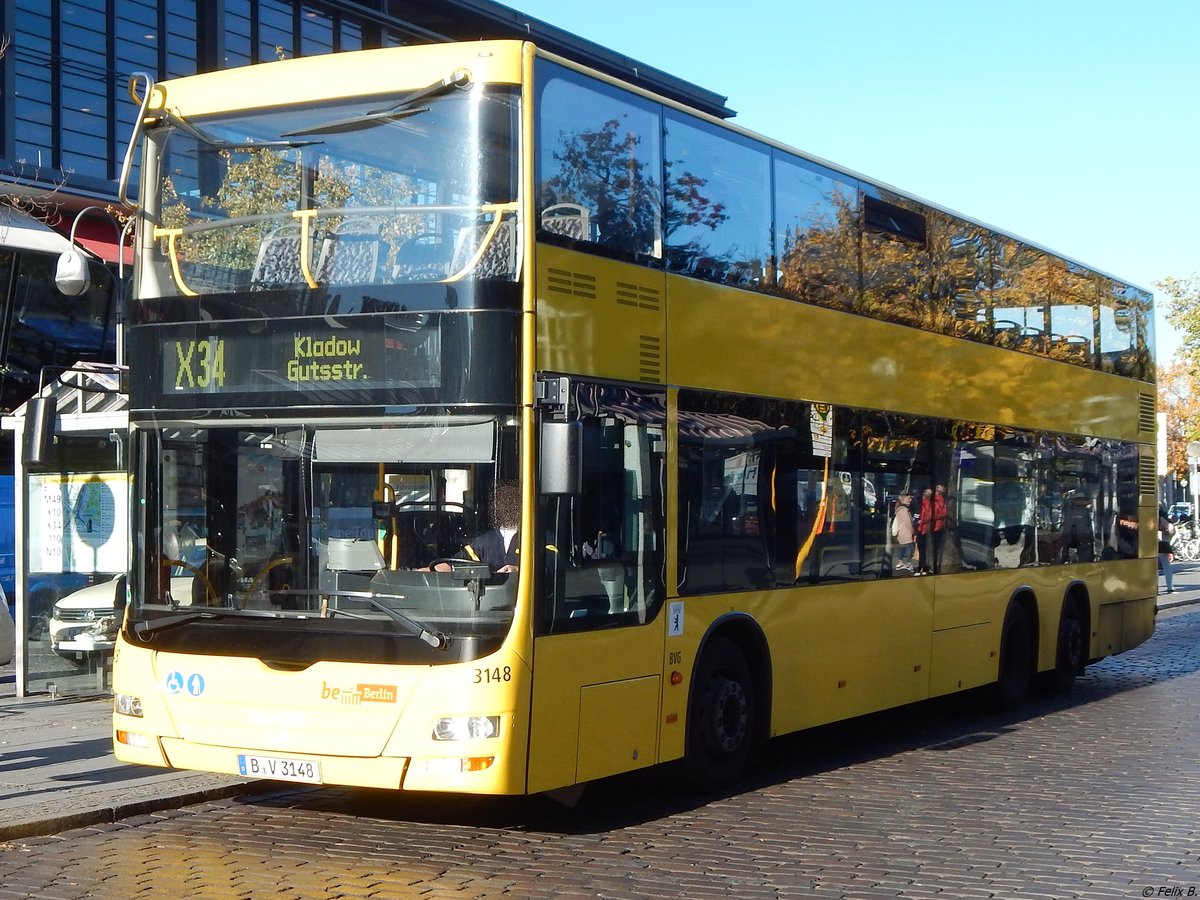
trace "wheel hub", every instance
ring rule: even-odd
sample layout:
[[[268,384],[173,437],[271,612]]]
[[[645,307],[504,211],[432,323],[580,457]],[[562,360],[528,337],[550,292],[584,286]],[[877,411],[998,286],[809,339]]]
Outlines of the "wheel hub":
[[[729,753],[737,749],[745,738],[748,716],[748,709],[745,692],[738,682],[726,679],[719,687],[714,697],[713,718],[713,735],[716,744],[721,751]]]

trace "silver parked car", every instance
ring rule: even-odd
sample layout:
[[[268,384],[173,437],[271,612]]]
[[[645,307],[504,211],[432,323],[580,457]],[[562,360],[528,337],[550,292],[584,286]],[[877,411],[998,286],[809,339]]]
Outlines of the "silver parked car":
[[[80,589],[59,599],[54,605],[49,627],[51,650],[61,657],[82,664],[95,655],[113,652],[119,624],[116,611],[118,597],[125,591],[126,577],[120,574],[109,580]]]

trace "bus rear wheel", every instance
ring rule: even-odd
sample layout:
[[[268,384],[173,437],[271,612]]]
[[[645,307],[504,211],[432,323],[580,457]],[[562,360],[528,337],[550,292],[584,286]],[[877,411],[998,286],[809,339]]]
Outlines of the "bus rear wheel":
[[[995,688],[997,702],[1004,709],[1014,709],[1020,706],[1029,693],[1033,678],[1034,661],[1031,629],[1027,613],[1021,605],[1015,603],[1009,606],[1003,626],[999,657],[998,677]]]
[[[1083,670],[1084,664],[1085,642],[1082,619],[1077,601],[1069,600],[1064,605],[1060,619],[1058,634],[1055,667],[1047,674],[1045,686],[1056,692],[1064,692],[1070,689],[1079,673]]]
[[[724,788],[736,782],[748,761],[753,744],[754,722],[754,688],[749,665],[737,645],[725,638],[715,638],[705,651],[699,663],[689,704],[684,772],[688,783],[696,789]]]

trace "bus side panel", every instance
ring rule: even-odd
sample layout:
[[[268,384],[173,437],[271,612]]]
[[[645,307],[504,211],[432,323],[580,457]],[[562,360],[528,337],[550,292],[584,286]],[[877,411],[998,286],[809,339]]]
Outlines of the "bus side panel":
[[[528,788],[530,793],[545,791],[650,765],[657,761],[657,727],[660,711],[660,679],[663,656],[663,614],[651,623],[639,626],[543,636],[535,640]]]
[[[988,684],[996,680],[998,668],[997,642],[998,626],[989,623],[958,627],[934,632],[930,685],[930,696],[938,696]]]
[[[655,762],[658,737],[658,719],[661,678],[648,676],[600,685],[584,686],[580,693],[580,720],[579,749],[576,777],[581,782],[640,767]]]
[[[1100,607],[1097,623],[1093,630],[1092,658],[1116,654],[1132,648],[1148,639],[1153,632],[1156,610],[1156,598],[1152,597],[1141,600],[1105,604]]]
[[[920,700],[928,696],[932,607],[932,580],[899,579],[732,595],[691,597],[684,600],[686,632],[697,644],[716,619],[737,607],[758,622],[767,636],[772,667],[770,732],[773,736]],[[695,647],[689,639],[681,656],[688,669],[695,665]]]
[[[928,695],[933,611],[932,580],[892,580],[812,587],[791,592],[777,592],[773,611],[779,618],[778,626],[767,618],[776,670],[774,732],[781,733],[921,700]]]
[[[853,406],[1065,432],[1138,439],[1138,382],[963,339],[916,331],[912,328],[766,295],[750,293],[677,276],[668,276],[668,336],[671,350],[668,383],[772,397],[792,397]]]
[[[989,684],[997,680],[1001,631],[1009,603],[1016,590],[1030,588],[1038,604],[1039,670],[1053,666],[1058,618],[1066,582],[1058,566],[959,573],[937,580],[933,638],[934,650],[930,696],[936,696]]]
[[[541,244],[537,248],[537,369],[630,381],[659,384],[664,381],[666,352],[663,272]]]
[[[1153,632],[1157,603],[1157,560],[1153,557],[1145,559],[1114,561],[1106,564],[1102,578],[1089,580],[1091,591],[1091,629],[1089,651],[1089,659],[1097,659],[1131,649],[1148,639]]]

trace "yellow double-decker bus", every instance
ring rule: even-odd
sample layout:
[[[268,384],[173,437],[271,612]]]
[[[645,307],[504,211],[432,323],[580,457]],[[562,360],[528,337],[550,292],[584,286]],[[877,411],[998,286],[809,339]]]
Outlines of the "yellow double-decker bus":
[[[115,754],[124,761],[314,783],[498,794],[549,792],[671,760],[704,785],[733,782],[756,744],[783,733],[989,684],[1010,705],[1038,682],[1065,689],[1088,663],[1135,646],[1153,633],[1156,594],[1151,296],[1030,244],[524,43],[503,41],[384,49],[286,61],[186,78],[145,87],[136,279],[129,320],[133,565],[113,676]]]

